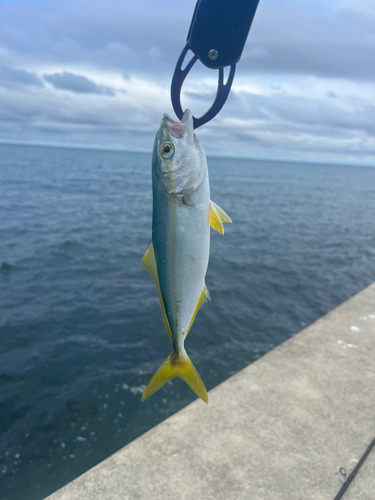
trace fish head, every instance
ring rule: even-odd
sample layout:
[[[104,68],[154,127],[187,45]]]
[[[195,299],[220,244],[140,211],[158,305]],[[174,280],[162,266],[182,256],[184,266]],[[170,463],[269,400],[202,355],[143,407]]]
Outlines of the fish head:
[[[169,195],[178,194],[182,194],[189,189],[194,190],[198,188],[202,182],[207,171],[207,165],[204,151],[194,133],[193,124],[193,117],[190,110],[186,110],[181,121],[175,121],[168,114],[164,114],[160,127],[156,135],[154,146],[153,164]]]

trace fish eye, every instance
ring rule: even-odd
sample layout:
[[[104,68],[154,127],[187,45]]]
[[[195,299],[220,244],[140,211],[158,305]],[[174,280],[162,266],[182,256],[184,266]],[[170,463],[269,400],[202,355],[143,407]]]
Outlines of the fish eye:
[[[160,150],[161,156],[165,159],[169,159],[173,157],[174,153],[174,147],[172,143],[168,141],[166,141],[162,143]]]

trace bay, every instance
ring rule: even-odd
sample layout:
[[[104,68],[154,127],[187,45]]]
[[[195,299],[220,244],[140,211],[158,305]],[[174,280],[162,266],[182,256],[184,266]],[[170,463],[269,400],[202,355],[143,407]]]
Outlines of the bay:
[[[164,327],[154,284],[140,263],[151,237],[151,154],[39,147],[0,145],[0,500],[40,500],[194,400],[195,396],[181,380],[175,379],[147,401],[141,402],[142,389],[170,351],[170,341]],[[212,300],[200,310],[186,343],[186,349],[209,390],[251,363],[375,280],[375,168],[222,158],[208,158],[212,199],[232,216],[233,224],[225,226],[225,236],[212,232],[210,260],[206,281]]]

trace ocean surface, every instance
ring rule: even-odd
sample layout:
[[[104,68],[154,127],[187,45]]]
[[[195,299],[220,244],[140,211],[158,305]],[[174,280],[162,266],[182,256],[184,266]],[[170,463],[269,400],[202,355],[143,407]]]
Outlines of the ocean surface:
[[[40,500],[195,399],[194,393],[178,378],[142,404],[141,395],[149,379],[170,352],[170,341],[164,328],[154,283],[140,263],[151,237],[151,155],[144,154],[0,145],[0,500]],[[234,224],[225,226],[225,236],[212,232],[210,260],[206,282],[213,300],[200,309],[186,343],[187,351],[209,390],[278,345],[375,280],[375,168],[209,158],[211,198],[228,212]]]

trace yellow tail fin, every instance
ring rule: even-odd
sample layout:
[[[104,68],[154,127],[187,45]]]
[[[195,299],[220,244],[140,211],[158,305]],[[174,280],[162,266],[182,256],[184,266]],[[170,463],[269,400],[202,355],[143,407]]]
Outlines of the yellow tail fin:
[[[203,382],[187,354],[185,354],[186,358],[178,357],[175,351],[173,351],[154,374],[144,391],[142,397],[142,401],[143,401],[160,389],[167,381],[176,377],[182,378],[189,386],[202,400],[208,404],[208,396]]]

